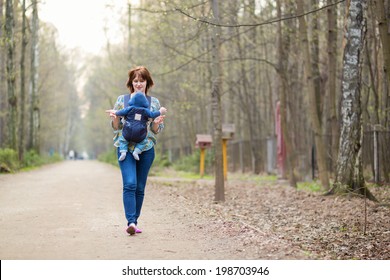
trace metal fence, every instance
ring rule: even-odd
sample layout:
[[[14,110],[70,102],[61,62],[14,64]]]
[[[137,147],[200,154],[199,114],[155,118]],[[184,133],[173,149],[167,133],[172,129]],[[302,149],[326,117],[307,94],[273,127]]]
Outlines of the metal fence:
[[[365,180],[373,181],[378,183],[383,182],[390,182],[389,178],[390,174],[390,131],[384,130],[364,131],[362,152]],[[228,143],[228,169],[232,172],[251,172],[253,169],[253,159],[250,142],[245,140],[240,140],[236,141],[232,141]],[[314,142],[296,151],[297,157],[297,170],[303,180],[308,179],[312,179],[317,176],[317,172]],[[271,137],[266,139],[260,139],[255,141],[255,146],[260,150],[263,169],[262,171],[273,174],[277,174],[276,157],[276,138]],[[336,160],[331,158],[330,153],[328,153],[328,166],[330,173],[333,166],[335,168]],[[330,144],[331,135],[325,137],[325,142]]]
[[[369,181],[390,183],[390,130],[371,130],[364,132],[363,140],[362,153],[365,179]],[[228,167],[228,172],[252,172],[254,169],[254,161],[250,143],[248,140],[230,140],[227,145]],[[314,141],[310,142],[301,141],[295,151],[296,157],[296,170],[299,177],[298,179],[303,181],[310,180],[318,176],[318,170],[316,165]],[[276,137],[270,137],[265,139],[259,139],[254,141],[255,148],[259,150],[260,156],[260,160],[261,172],[272,174],[278,174],[276,159],[277,157]],[[174,162],[181,158],[192,154],[196,150],[194,146],[187,146],[181,148],[177,147],[173,148],[168,148],[162,147],[162,152],[168,155],[169,161]],[[330,153],[328,153],[328,168],[332,175],[337,159],[332,159]],[[211,163],[206,166],[206,172],[212,174],[213,170],[213,164]],[[331,134],[324,137],[325,143],[331,143]],[[212,156],[212,149],[206,153]]]

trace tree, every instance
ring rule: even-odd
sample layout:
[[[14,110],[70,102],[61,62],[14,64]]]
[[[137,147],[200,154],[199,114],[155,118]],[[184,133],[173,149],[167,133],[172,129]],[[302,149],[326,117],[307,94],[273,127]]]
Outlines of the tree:
[[[384,70],[387,80],[387,91],[389,91],[390,81],[390,35],[388,31],[389,21],[389,15],[390,5],[389,1],[383,0],[373,0],[372,2],[375,7],[376,5],[376,15],[378,23],[378,27],[382,44],[382,49],[384,61]],[[387,10],[386,9],[387,6]]]
[[[221,118],[222,114],[221,105],[221,94],[220,92],[222,83],[221,82],[221,64],[220,37],[221,31],[219,26],[213,26],[212,29],[212,66],[212,89],[211,93],[212,101],[212,110],[214,134],[215,164],[215,201],[224,201],[225,198],[224,193],[224,177],[223,170],[222,147],[222,123]],[[219,13],[218,0],[211,0],[211,2],[214,20],[218,23],[219,19]]]
[[[24,147],[25,119],[25,110],[26,106],[25,102],[26,98],[25,83],[26,71],[25,66],[25,62],[27,42],[27,38],[26,31],[27,27],[26,18],[26,0],[23,0],[22,5],[22,35],[21,46],[20,69],[20,118],[18,138],[19,146],[18,150],[19,160],[22,161],[24,157],[24,153],[25,145]]]
[[[336,177],[335,182],[332,188],[328,193],[343,192],[352,192],[364,195],[375,201],[375,197],[370,193],[365,185],[363,174],[361,151],[362,141],[361,104],[361,62],[364,43],[364,30],[365,26],[364,9],[365,1],[357,0],[351,0],[348,11],[345,34],[344,35],[346,43],[343,57],[341,119],[340,147],[338,155]]]
[[[326,159],[325,146],[323,142],[322,135],[321,120],[319,110],[318,102],[320,102],[316,93],[316,85],[314,80],[311,59],[307,30],[307,24],[305,19],[302,15],[299,18],[299,28],[303,51],[306,55],[305,60],[305,73],[308,87],[309,103],[308,105],[310,114],[310,118],[314,135],[315,142],[317,154],[317,161],[319,172],[319,177],[323,187],[326,189],[329,189],[329,180],[327,168],[326,163]],[[303,15],[303,0],[297,0],[297,10],[298,14]]]
[[[13,9],[14,4],[13,0],[6,0],[6,12],[5,33],[5,37],[7,49],[6,67],[7,71],[7,86],[8,102],[9,108],[7,120],[8,126],[8,146],[15,150],[16,150],[17,146],[16,138],[17,118],[17,106],[16,85],[15,55],[15,45],[14,34],[15,24],[14,13]]]
[[[0,0],[0,92],[5,92],[5,66],[4,43],[5,41],[3,37],[3,33],[4,19],[3,15],[4,7],[4,0]],[[5,141],[5,122],[6,102],[5,98],[6,98],[5,94],[0,94],[0,147],[2,146]]]
[[[279,76],[280,84],[279,90],[280,102],[280,113],[281,121],[282,133],[284,137],[284,141],[286,146],[286,155],[288,163],[289,177],[288,177],[290,185],[293,187],[297,187],[296,177],[295,175],[296,161],[295,163],[296,154],[291,137],[291,132],[288,128],[287,117],[287,100],[288,78],[287,68],[288,57],[290,45],[290,35],[286,31],[283,35],[282,22],[278,22],[278,68],[277,66]],[[278,17],[281,17],[282,13],[281,1],[279,0],[277,2],[277,11]]]
[[[38,59],[39,51],[39,40],[38,33],[39,29],[38,6],[38,0],[34,0],[32,3],[33,13],[32,11],[31,28],[31,43],[30,66],[30,85],[29,89],[30,103],[30,116],[29,139],[28,148],[39,152],[39,141],[40,113],[38,91],[38,82],[39,74],[38,76],[39,58]]]
[[[331,128],[332,142],[331,140],[332,146],[331,154],[332,156],[332,162],[336,161],[338,152],[338,144],[339,140],[338,133],[339,126],[338,125],[336,95],[336,89],[337,67],[337,7],[330,7],[327,9],[328,31],[327,37],[328,65],[328,81],[329,119]],[[332,0],[327,0],[327,4],[330,5],[332,2]]]

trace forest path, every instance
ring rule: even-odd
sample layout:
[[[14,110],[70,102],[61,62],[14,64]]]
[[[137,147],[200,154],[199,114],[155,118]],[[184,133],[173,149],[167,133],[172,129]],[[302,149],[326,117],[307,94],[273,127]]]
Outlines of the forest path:
[[[120,170],[110,165],[93,161],[66,161],[46,166],[36,170],[14,174],[0,175],[0,259],[185,259],[226,258],[230,255],[219,256],[213,251],[207,250],[207,241],[198,232],[196,226],[186,217],[184,221],[179,209],[170,207],[170,200],[176,199],[168,194],[164,194],[154,181],[149,179],[140,225],[145,232],[130,237],[125,231],[126,225],[123,209]]]
[[[7,259],[114,260],[143,259],[162,260],[181,260],[212,259],[219,260],[304,259],[390,259],[389,208],[360,198],[345,196],[323,196],[319,194],[294,189],[281,182],[257,176],[250,178],[230,176],[225,186],[226,202],[217,204],[213,202],[214,190],[214,180],[185,179],[165,171],[165,177],[149,176],[144,205],[139,224],[144,233],[129,236],[125,231],[126,223],[123,210],[121,177],[119,168],[96,161],[75,161],[65,161],[25,172],[0,175],[0,259]],[[371,189],[382,202],[390,203],[390,189],[386,187],[375,187]],[[366,235],[362,231],[365,225],[367,229]],[[367,210],[367,222],[364,214]]]

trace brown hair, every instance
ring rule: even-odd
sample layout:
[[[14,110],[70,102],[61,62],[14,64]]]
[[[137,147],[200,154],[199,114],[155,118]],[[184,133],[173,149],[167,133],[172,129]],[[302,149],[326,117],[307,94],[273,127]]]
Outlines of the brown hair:
[[[129,70],[128,75],[128,79],[126,83],[127,88],[129,88],[131,93],[132,93],[135,91],[132,83],[135,78],[139,77],[146,81],[147,82],[146,85],[145,94],[147,94],[149,88],[151,88],[154,84],[154,83],[151,77],[150,73],[146,67],[142,66],[138,66],[133,69]]]

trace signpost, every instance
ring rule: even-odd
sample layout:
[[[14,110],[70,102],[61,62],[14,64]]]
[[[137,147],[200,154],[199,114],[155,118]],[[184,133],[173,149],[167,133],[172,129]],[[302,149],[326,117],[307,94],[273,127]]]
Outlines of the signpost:
[[[228,168],[227,159],[227,141],[233,139],[235,131],[235,127],[234,124],[223,124],[222,127],[222,139],[223,157],[223,161],[224,175],[224,179],[227,180],[227,166]]]
[[[196,141],[195,146],[196,148],[200,148],[200,176],[202,177],[204,176],[205,154],[205,149],[211,147],[212,141],[212,136],[207,134],[197,134],[196,137]]]

